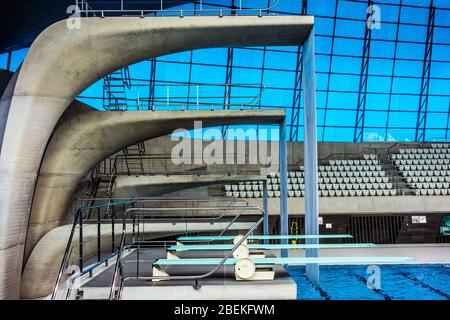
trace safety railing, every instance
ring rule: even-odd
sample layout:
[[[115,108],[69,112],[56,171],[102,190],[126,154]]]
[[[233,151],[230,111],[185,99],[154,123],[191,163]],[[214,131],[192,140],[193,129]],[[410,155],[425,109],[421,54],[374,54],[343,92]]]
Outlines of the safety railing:
[[[260,1],[268,4],[267,6],[256,7],[246,6],[246,4],[254,3],[254,1],[242,0],[237,0],[234,6],[226,6],[204,0],[191,1],[169,0],[150,0],[145,2],[141,2],[121,0],[104,2],[106,1],[90,0],[91,1],[80,0],[76,0],[75,5],[80,16],[88,17],[93,16],[105,17],[110,16],[121,16],[134,17],[138,16],[143,18],[148,15],[155,16],[176,15],[180,17],[187,15],[216,15],[220,16],[229,15],[253,15],[257,14],[259,16],[268,15],[270,11],[277,6],[280,0]]]
[[[69,266],[70,261],[73,250],[73,245],[74,237],[78,224],[79,226],[79,268],[80,276],[87,272],[83,269],[83,217],[83,213],[89,211],[93,209],[98,209],[102,207],[110,206],[123,205],[131,205],[136,201],[132,200],[130,201],[118,202],[88,206],[79,208],[76,212],[73,224],[65,251],[62,261],[60,269],[57,276],[55,286],[51,298],[52,300],[56,299],[58,294],[58,290],[63,278],[64,273],[66,272]],[[112,239],[113,253],[114,251],[114,219],[111,224],[112,230]],[[100,247],[100,223],[97,228],[98,234],[97,240],[98,242],[98,247]],[[98,255],[98,263],[93,265],[99,266],[103,262]],[[98,220],[100,220],[100,216],[98,213]],[[71,288],[70,284],[68,287]]]
[[[244,109],[259,108],[260,102],[266,86],[262,83],[222,84],[192,83],[188,83],[169,81],[156,81],[144,79],[127,79],[131,83],[127,87],[123,85],[118,74],[115,82],[109,81],[104,81],[102,96],[87,96],[81,95],[80,98],[96,103],[96,101],[101,100],[105,111],[173,111],[196,110]]]
[[[234,166],[230,169],[220,168],[208,171],[205,165],[189,164],[174,165],[170,156],[156,156],[148,154],[144,154],[142,155],[115,155],[111,162],[111,167],[104,172],[99,173],[100,176],[112,176],[107,178],[110,180],[116,175],[189,175],[216,174],[227,176],[240,173],[245,166],[241,165]],[[112,189],[112,181],[110,181],[108,190]],[[197,157],[193,157],[195,163]]]
[[[262,215],[247,232],[233,247],[224,257],[220,262],[209,271],[200,275],[178,276],[167,276],[163,277],[159,276],[143,277],[139,276],[139,263],[140,235],[138,227],[138,242],[125,246],[127,230],[127,218],[130,212],[134,222],[141,223],[141,216],[144,212],[173,210],[174,208],[147,208],[143,209],[137,208],[128,208],[123,218],[121,241],[116,260],[115,268],[112,280],[109,300],[115,300],[121,298],[123,288],[126,282],[130,280],[140,280],[144,281],[155,280],[161,281],[180,280],[193,280],[195,289],[199,287],[199,280],[209,277],[215,273],[218,269],[222,267],[227,260],[237,249],[259,226],[264,221],[265,211],[259,207],[251,206],[240,207],[235,205],[234,210],[241,210],[220,234],[221,235],[232,226],[245,211],[257,211]],[[132,277],[124,277],[122,259],[123,251],[136,246],[137,253],[136,272],[136,276]],[[225,209],[226,207],[222,208],[216,207],[201,207],[194,210],[199,211],[207,211]],[[192,208],[176,208],[178,210],[192,210]]]
[[[233,209],[237,203],[241,203],[241,206],[247,206],[248,202],[244,199],[224,198],[195,199],[163,197],[161,198],[140,198],[136,199],[122,198],[96,198],[80,199],[81,204],[87,202],[89,205],[80,207],[76,212],[66,248],[64,254],[51,299],[58,299],[62,296],[65,299],[69,297],[74,279],[91,272],[96,268],[115,256],[118,252],[115,240],[116,232],[115,234],[116,214],[106,215],[110,210],[119,206],[123,206],[123,212],[126,212],[126,206],[130,206],[134,207],[139,205],[144,206],[150,203],[170,202],[171,203],[183,203],[188,201],[194,204],[208,203],[214,202],[221,203],[225,201],[226,205],[218,206],[228,208],[220,214],[210,217],[188,217],[184,216],[176,217],[161,217],[150,221],[155,222],[169,221],[175,224],[180,221],[184,222],[191,221],[208,221],[212,222],[221,219],[226,215],[228,211]],[[91,241],[97,241],[96,261],[85,268],[84,246]],[[78,229],[78,257],[77,274],[69,274],[65,280],[63,276],[67,274],[69,270],[73,250],[77,245],[74,237]],[[92,225],[96,228],[97,236],[86,240],[83,236],[83,226]],[[106,237],[111,238],[111,253],[102,257],[102,242]],[[101,231],[104,225],[112,227],[110,232]],[[61,293],[59,291],[63,282],[66,282],[65,291]],[[100,201],[107,201],[107,203],[92,205],[91,204]],[[166,206],[167,212],[174,209]],[[94,218],[90,218],[92,212],[94,212]],[[162,210],[159,208],[151,208],[154,210]],[[189,210],[196,209],[188,206]],[[145,207],[140,207],[139,210],[145,209]]]

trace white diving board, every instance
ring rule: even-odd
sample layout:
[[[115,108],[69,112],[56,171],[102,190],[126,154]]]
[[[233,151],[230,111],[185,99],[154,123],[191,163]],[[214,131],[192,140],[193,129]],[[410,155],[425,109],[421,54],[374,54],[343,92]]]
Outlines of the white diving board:
[[[254,258],[249,260],[257,265],[294,265],[317,264],[357,264],[380,263],[397,263],[410,261],[414,259],[407,257],[378,257],[372,256],[370,257],[314,257],[306,258],[302,257],[274,258]],[[220,258],[197,258],[193,259],[159,259],[154,262],[153,265],[162,266],[166,266],[177,265],[181,266],[196,265],[217,265],[223,260]],[[240,259],[228,258],[223,265],[234,265],[240,261]]]
[[[315,248],[322,249],[355,248],[373,248],[378,246],[372,243],[357,243],[355,244],[247,244],[248,249],[265,249],[269,250],[274,249],[304,249]],[[173,245],[168,248],[169,251],[179,251],[212,250],[232,250],[235,245],[229,244],[216,244],[214,245]]]
[[[309,239],[325,239],[352,238],[352,236],[347,234],[331,234],[327,235],[251,235],[246,238],[249,240],[280,240]],[[234,236],[182,236],[177,238],[178,241],[227,241],[237,239],[238,235]]]

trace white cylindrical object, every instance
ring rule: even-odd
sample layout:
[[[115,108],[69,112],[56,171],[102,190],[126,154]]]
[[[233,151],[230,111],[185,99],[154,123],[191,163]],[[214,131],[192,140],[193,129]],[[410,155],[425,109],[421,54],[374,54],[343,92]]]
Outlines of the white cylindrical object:
[[[244,279],[249,279],[254,275],[256,271],[256,267],[254,263],[249,259],[245,258],[238,261],[235,266],[235,273],[239,278]]]
[[[241,259],[248,258],[249,256],[249,250],[247,246],[241,244],[233,253],[233,257],[237,259]]]
[[[242,235],[238,235],[234,238],[233,243],[233,244],[237,244],[244,236]],[[247,245],[248,241],[247,243],[247,239],[245,239],[242,244]]]

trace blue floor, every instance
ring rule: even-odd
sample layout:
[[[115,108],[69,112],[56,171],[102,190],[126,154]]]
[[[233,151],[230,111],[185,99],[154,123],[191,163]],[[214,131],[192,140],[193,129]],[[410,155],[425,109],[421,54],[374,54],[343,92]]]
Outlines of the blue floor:
[[[307,278],[305,274],[305,267],[301,266],[295,266],[287,267],[288,272],[297,284],[297,299],[300,300],[450,300],[450,267],[443,265],[380,265],[379,288],[369,288],[367,284],[367,280],[373,273],[368,271],[367,266],[320,266],[320,288],[315,287]]]

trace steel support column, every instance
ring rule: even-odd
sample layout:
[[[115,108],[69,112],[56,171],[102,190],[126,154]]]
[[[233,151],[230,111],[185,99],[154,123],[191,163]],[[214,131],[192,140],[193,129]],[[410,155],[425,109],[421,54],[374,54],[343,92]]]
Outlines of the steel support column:
[[[326,94],[324,110],[323,123],[321,139],[321,141],[325,141],[325,135],[327,119],[327,115],[329,100],[329,94],[331,83],[331,76],[332,72],[333,60],[334,54],[333,56],[335,40],[336,26],[338,18],[337,19],[338,13],[338,0],[336,0],[335,4],[333,22],[333,30],[331,38],[331,40],[330,57],[328,67],[328,74]]]
[[[367,95],[367,90],[368,76],[370,56],[371,32],[372,30],[366,22],[365,27],[365,31],[363,49],[360,76],[357,105],[356,114],[354,134],[354,142],[362,142],[364,137],[365,114]],[[369,12],[369,9],[366,18],[368,22],[374,12],[374,11]],[[373,6],[373,0],[368,0],[368,7]]]
[[[318,185],[317,136],[316,113],[316,92],[315,67],[314,27],[310,33],[303,47],[303,71],[304,93],[304,172],[305,194],[304,200],[305,202],[305,235],[319,235],[318,216]],[[318,285],[319,283],[319,268],[318,264],[306,264],[306,274],[312,283]],[[306,249],[306,257],[318,257],[319,253],[319,249]],[[306,244],[317,244],[319,239],[306,239]]]
[[[431,0],[430,5],[426,38],[425,45],[425,50],[423,64],[420,92],[419,104],[418,108],[416,130],[415,135],[415,141],[420,142],[426,141],[426,128],[428,105],[428,101],[430,82],[430,78],[433,41],[434,27],[435,13],[435,9],[433,5],[433,0]]]
[[[295,75],[294,87],[293,94],[293,99],[291,115],[290,128],[290,141],[298,141],[298,133],[300,117],[301,109],[301,91],[302,83],[303,63],[302,46],[298,46],[297,53]],[[302,0],[302,10],[301,14],[306,16],[307,12],[308,0]]]
[[[154,58],[150,60],[150,64],[149,79],[150,80],[149,87],[149,109],[154,110],[155,98],[155,89],[156,69],[156,65],[157,63],[156,58]]]
[[[268,205],[267,184],[267,180],[264,180],[263,183],[263,208],[264,212],[263,231],[263,235],[269,235],[269,212]],[[270,242],[266,239],[264,239],[264,244],[268,244]]]
[[[390,115],[392,106],[392,100],[393,88],[395,72],[397,58],[398,44],[400,27],[402,7],[402,1],[404,0],[400,0],[398,10],[397,20],[396,33],[394,49],[393,60],[391,71],[390,84],[390,88],[388,97],[389,97],[387,110],[386,123],[384,138],[384,141],[388,141],[388,135]]]
[[[285,119],[280,123],[279,140],[279,149],[280,183],[280,235],[288,235],[288,220],[289,222],[288,213],[287,184],[287,152],[286,129],[286,121]],[[288,249],[281,249],[281,257],[288,257]],[[283,243],[288,243],[287,239],[285,239],[280,242]]]
[[[7,61],[7,68],[5,68],[9,71],[11,71],[11,64],[12,56],[12,52],[10,52],[12,51],[8,52]]]
[[[231,99],[231,91],[232,75],[233,67],[234,49],[233,47],[229,47],[227,51],[227,55],[226,72],[225,77],[224,100],[224,109],[230,109]],[[231,7],[231,15],[236,15],[236,11],[235,0],[232,0]],[[225,140],[226,137],[228,126],[223,126],[222,129],[222,136]]]
[[[447,115],[446,127],[445,136],[445,141],[448,141],[449,137],[448,135],[449,131],[450,114],[450,100],[449,103]]]

